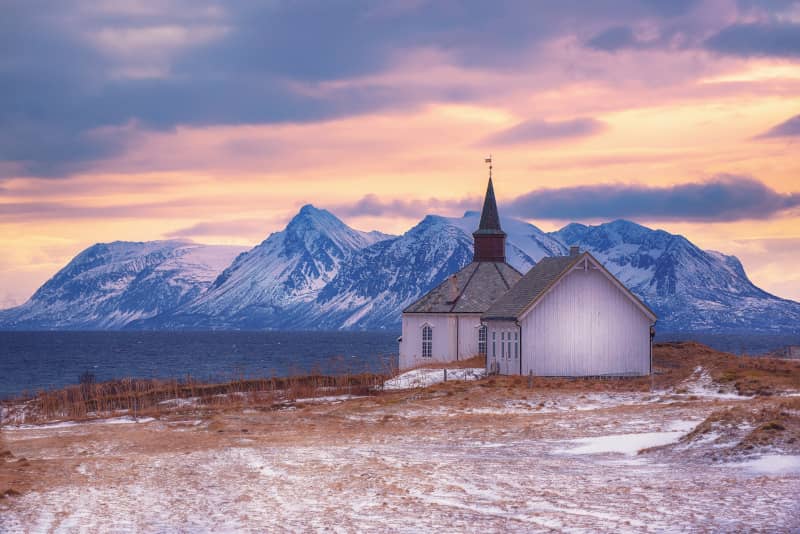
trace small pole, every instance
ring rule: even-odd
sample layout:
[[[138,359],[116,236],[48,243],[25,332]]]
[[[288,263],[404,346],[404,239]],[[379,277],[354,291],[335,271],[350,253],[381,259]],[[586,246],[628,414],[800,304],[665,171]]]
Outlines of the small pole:
[[[445,369],[447,368],[443,369],[444,373],[444,382],[448,381],[447,380],[447,369]]]
[[[528,389],[532,389],[533,381],[533,377],[532,370],[533,369],[529,370],[528,381]]]

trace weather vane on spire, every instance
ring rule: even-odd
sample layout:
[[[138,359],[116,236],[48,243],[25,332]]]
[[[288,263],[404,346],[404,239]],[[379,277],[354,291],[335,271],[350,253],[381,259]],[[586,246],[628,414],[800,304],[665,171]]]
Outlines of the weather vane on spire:
[[[489,177],[491,180],[492,176],[492,158],[491,153],[489,156],[485,158],[485,164],[486,162],[489,166]]]

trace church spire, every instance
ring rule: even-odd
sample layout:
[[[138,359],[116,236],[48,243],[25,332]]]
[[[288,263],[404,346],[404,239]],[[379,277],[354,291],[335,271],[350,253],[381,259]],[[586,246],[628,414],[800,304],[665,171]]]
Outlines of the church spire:
[[[491,175],[490,175],[480,220],[479,231],[497,231],[502,232],[500,224]]]
[[[505,241],[506,235],[501,229],[492,180],[492,161],[490,156],[485,160],[489,165],[489,179],[478,229],[473,233],[474,243],[474,261],[505,262]]]

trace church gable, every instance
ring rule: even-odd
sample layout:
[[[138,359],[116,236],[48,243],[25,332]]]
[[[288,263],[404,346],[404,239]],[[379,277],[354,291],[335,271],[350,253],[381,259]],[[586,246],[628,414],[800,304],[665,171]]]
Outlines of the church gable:
[[[485,320],[520,320],[536,306],[552,289],[574,269],[590,269],[599,271],[616,289],[624,293],[645,316],[653,322],[656,318],[654,312],[648,307],[587,251],[581,254],[544,258],[535,266],[513,287],[493,304],[481,318]]]

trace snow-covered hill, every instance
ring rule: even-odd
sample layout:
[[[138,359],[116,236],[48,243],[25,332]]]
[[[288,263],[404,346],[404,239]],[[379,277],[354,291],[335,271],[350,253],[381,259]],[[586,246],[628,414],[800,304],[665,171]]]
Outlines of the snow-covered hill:
[[[173,242],[115,243],[88,248],[39,290],[26,305],[0,313],[0,328],[91,328],[390,329],[399,330],[400,310],[472,260],[472,232],[478,225],[479,215],[472,211],[457,219],[430,215],[400,237],[351,229],[328,211],[305,205],[284,230],[273,234],[257,246],[233,259],[238,249]],[[565,254],[571,244],[591,252],[659,314],[659,331],[712,331],[797,332],[800,324],[800,303],[778,298],[755,287],[735,257],[700,249],[683,237],[622,220],[590,227],[574,223],[548,234],[523,221],[503,217],[502,225],[507,234],[507,257],[510,264],[523,273],[544,256]]]
[[[196,298],[206,290],[221,271],[242,251],[243,247],[202,245],[181,241],[119,242],[94,244],[83,251],[46,283],[24,305],[0,312],[0,327],[20,329],[120,329],[132,321],[164,313]]]

